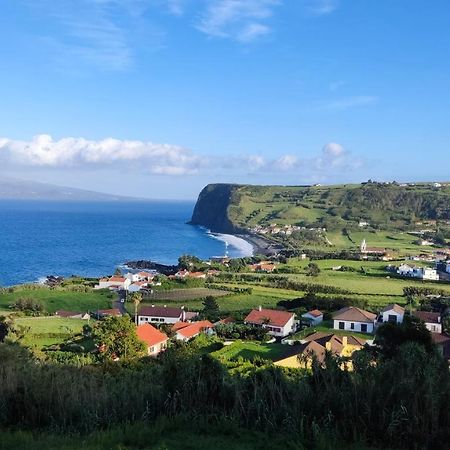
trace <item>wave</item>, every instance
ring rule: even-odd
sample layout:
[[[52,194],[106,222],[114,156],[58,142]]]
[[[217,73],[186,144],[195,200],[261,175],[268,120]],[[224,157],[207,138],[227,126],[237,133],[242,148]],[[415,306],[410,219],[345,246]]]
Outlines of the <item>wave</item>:
[[[254,248],[252,244],[244,239],[234,235],[218,233],[214,233],[208,230],[207,229],[207,234],[211,237],[218,240],[224,242],[226,246],[230,246],[231,247],[238,252],[238,257],[244,257],[253,256],[254,252]]]

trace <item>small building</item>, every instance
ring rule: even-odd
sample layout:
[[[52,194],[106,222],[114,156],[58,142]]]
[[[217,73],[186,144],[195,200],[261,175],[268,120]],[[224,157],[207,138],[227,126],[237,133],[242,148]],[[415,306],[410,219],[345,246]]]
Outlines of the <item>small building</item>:
[[[143,289],[149,286],[147,281],[135,281],[137,282],[133,282],[128,288],[128,292],[132,293],[139,292]]]
[[[90,318],[90,314],[86,313],[71,311],[61,310],[59,310],[55,312],[55,316],[57,316],[63,318],[71,318],[76,319],[89,320]]]
[[[302,319],[304,319],[309,322],[312,326],[317,325],[323,322],[323,313],[320,311],[316,309],[309,311],[306,313],[302,314]]]
[[[320,364],[324,363],[327,352],[335,356],[344,357],[350,357],[356,351],[362,349],[366,341],[358,337],[350,336],[343,336],[330,333],[316,332],[301,341],[300,345],[295,345],[289,346],[285,354],[278,360],[274,364],[281,367],[298,368],[306,368],[310,367],[314,357]],[[351,362],[345,362],[340,366],[351,370],[352,366]]]
[[[296,330],[295,315],[296,314],[285,311],[267,309],[263,309],[260,305],[260,307],[251,311],[246,317],[244,323],[261,327],[267,329],[270,334],[277,337],[284,337],[290,334]]]
[[[174,324],[177,322],[185,322],[189,320],[187,315],[189,314],[191,318],[197,315],[197,313],[188,313],[184,310],[184,307],[179,308],[163,306],[158,306],[152,305],[150,306],[142,306],[139,310],[137,320],[138,325],[145,323],[154,323],[158,324],[163,323],[170,324]]]
[[[94,286],[94,289],[124,289],[126,290],[128,288],[132,281],[128,278],[120,276],[111,276],[113,277],[106,278],[102,278],[100,279],[98,284]]]
[[[436,269],[425,267],[420,270],[419,274],[419,278],[426,280],[439,281],[439,274],[438,274]]]
[[[343,308],[335,313],[333,317],[334,325],[333,329],[340,330],[345,330],[364,333],[373,333],[375,325],[376,315],[372,313],[356,307],[351,306]]]
[[[99,318],[100,319],[108,317],[118,317],[122,316],[122,315],[121,311],[117,308],[113,308],[111,309],[107,309],[97,310],[95,313],[98,319]]]
[[[368,247],[365,239],[361,242],[360,249],[360,253],[361,253],[363,257],[373,256],[377,256],[380,257],[386,254],[386,250],[385,248],[373,247]]]
[[[450,262],[447,261],[446,264],[446,273],[450,273]]]
[[[379,323],[388,323],[401,324],[403,321],[405,312],[404,308],[397,304],[388,304],[385,308],[381,310],[378,320]]]
[[[177,340],[187,341],[197,336],[201,333],[212,334],[214,326],[211,322],[207,320],[192,322],[191,323],[181,322],[177,322],[172,328],[173,331],[175,331],[175,336]]]
[[[136,332],[139,339],[147,345],[147,354],[150,356],[156,356],[167,348],[168,336],[160,331],[149,323],[144,323],[136,327]]]
[[[442,332],[441,314],[439,313],[424,311],[414,311],[414,316],[418,318],[425,323],[427,329],[432,333],[437,333],[441,334]]]

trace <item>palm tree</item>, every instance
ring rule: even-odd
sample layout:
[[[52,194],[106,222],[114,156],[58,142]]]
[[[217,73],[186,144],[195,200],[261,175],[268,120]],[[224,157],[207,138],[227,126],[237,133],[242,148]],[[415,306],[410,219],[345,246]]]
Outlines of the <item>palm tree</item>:
[[[131,294],[130,299],[134,304],[135,308],[135,323],[137,326],[138,317],[137,312],[138,314],[138,307],[142,300],[142,295],[140,292],[136,292]]]

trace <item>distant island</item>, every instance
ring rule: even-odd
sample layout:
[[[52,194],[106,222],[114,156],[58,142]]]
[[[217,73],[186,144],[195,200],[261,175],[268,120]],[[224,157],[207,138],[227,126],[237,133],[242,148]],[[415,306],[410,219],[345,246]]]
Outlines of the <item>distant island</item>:
[[[114,195],[87,190],[61,186],[50,184],[12,178],[8,177],[0,176],[0,200],[36,200],[59,201],[127,201],[138,200],[134,198],[118,195]]]

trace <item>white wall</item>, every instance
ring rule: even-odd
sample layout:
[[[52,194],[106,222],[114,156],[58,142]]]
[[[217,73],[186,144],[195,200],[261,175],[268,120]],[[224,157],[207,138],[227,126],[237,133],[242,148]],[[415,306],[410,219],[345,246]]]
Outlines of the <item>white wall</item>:
[[[391,315],[395,315],[397,319],[396,323],[402,323],[403,321],[404,314],[397,313],[397,312],[393,310],[389,310],[382,313],[382,319],[384,323],[389,322],[389,316]]]
[[[180,317],[176,318],[168,317],[162,317],[146,316],[138,315],[138,325],[146,323],[154,323],[158,324],[159,323],[174,324],[182,319]]]
[[[348,331],[361,332],[365,332],[360,330],[362,325],[366,325],[367,329],[366,333],[373,333],[374,329],[374,323],[357,322],[349,321],[338,320],[334,320],[334,324],[333,328],[336,330],[343,329],[339,327],[339,323],[342,322],[344,323],[344,330]],[[351,324],[354,324],[354,327],[352,328]]]

